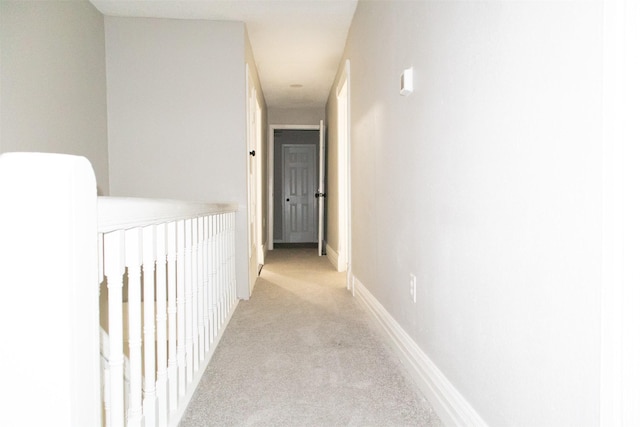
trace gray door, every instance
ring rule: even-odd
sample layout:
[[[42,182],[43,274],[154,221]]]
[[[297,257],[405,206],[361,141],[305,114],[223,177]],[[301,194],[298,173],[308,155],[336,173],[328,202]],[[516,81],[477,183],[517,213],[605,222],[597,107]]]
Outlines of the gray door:
[[[282,149],[283,169],[283,208],[284,216],[283,220],[284,242],[317,242],[317,221],[315,200],[316,178],[316,158],[315,145],[303,145],[285,144]]]

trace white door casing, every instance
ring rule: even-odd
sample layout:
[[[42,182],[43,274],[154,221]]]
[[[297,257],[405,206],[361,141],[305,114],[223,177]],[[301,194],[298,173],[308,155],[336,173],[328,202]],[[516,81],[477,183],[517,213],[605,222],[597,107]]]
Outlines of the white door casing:
[[[337,103],[337,133],[338,181],[338,235],[338,258],[336,267],[338,271],[347,271],[347,288],[353,291],[351,267],[351,229],[350,158],[350,91],[349,87],[350,73],[350,62],[347,60],[336,91]]]
[[[257,231],[257,211],[256,207],[257,193],[256,153],[257,147],[256,139],[259,132],[257,128],[256,114],[259,107],[258,105],[257,92],[247,64],[246,67],[246,117],[247,159],[246,169],[247,179],[247,221],[248,259],[249,297],[251,294],[257,278],[258,273],[257,240],[258,236]]]
[[[275,149],[275,134],[276,130],[319,130],[318,125],[302,125],[280,124],[270,124],[268,133],[267,164],[267,214],[268,216],[266,224],[267,228],[267,250],[274,250],[274,214],[275,210],[274,203],[281,203],[281,200],[274,200],[275,191],[274,187],[275,179],[274,181],[275,167],[275,160],[276,156]]]
[[[256,145],[256,153],[255,160],[256,166],[255,170],[256,206],[256,221],[255,221],[257,252],[257,263],[263,265],[265,260],[264,249],[264,229],[265,223],[263,193],[264,184],[263,179],[263,154],[262,109],[256,99],[255,107],[256,107],[255,115]]]
[[[319,157],[318,168],[318,189],[316,194],[318,209],[318,255],[322,257],[323,251],[324,229],[324,221],[325,181],[325,134],[324,121],[320,120],[319,139],[319,144],[318,153]]]

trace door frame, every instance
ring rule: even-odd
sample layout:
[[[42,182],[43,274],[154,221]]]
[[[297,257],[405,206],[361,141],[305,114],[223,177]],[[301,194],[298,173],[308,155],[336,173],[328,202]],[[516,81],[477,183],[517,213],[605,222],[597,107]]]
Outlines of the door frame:
[[[256,116],[260,108],[257,96],[257,90],[250,71],[249,64],[245,64],[245,97],[246,133],[246,164],[247,238],[248,276],[249,280],[248,289],[248,296],[250,298],[258,276],[259,265],[259,244],[258,223],[262,222],[262,212],[258,212],[259,186],[261,185],[257,167],[261,155],[259,145],[259,135],[262,131],[258,128],[259,124]]]
[[[326,215],[325,214],[325,200],[326,162],[326,130],[324,120],[320,120],[318,152],[318,167],[317,174],[318,178],[316,196],[317,204],[317,224],[318,246],[318,255],[323,256],[325,228],[324,225]]]
[[[339,238],[336,270],[347,272],[347,289],[354,293],[355,289],[352,268],[352,235],[351,190],[351,113],[350,60],[347,59],[335,90],[337,109],[337,144],[338,166],[338,198],[339,214],[338,222]]]
[[[267,167],[268,171],[268,217],[268,250],[273,250],[273,234],[274,212],[274,141],[275,130],[320,130],[320,125],[285,125],[271,124],[269,127],[269,132],[268,163]]]

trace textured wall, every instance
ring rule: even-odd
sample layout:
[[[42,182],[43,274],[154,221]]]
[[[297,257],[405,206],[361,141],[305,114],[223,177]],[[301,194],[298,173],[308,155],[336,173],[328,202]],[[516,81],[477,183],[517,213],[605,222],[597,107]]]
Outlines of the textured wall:
[[[85,156],[89,159],[96,175],[98,188],[101,194],[109,194],[104,23],[103,16],[87,1],[61,2],[0,1],[0,3],[0,49],[1,53],[0,90],[0,152],[21,151],[62,153]]]
[[[247,141],[245,41],[244,24],[236,22],[192,21],[181,20],[107,17],[105,21],[108,90],[110,178],[112,195],[124,196],[152,197],[238,203],[236,251],[238,288],[240,297],[248,297],[247,176]]]
[[[289,109],[281,108],[269,108],[268,115],[268,121],[270,125],[319,125],[320,120],[324,120],[324,109],[311,109],[293,108]]]
[[[602,193],[601,125],[602,13],[598,3],[571,2],[372,2],[359,2],[343,57],[351,61],[353,272],[422,349],[489,425],[598,425]],[[406,98],[398,95],[402,69],[414,66],[415,92]],[[409,273],[417,275],[417,304],[409,299]],[[327,110],[330,129],[335,122],[335,98],[331,96]]]

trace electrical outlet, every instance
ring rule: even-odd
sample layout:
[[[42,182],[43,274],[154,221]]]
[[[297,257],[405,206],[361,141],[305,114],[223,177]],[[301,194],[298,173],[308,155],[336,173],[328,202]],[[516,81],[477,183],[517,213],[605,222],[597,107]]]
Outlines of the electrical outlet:
[[[417,300],[416,295],[416,277],[414,274],[410,274],[410,297],[413,303],[416,303]]]

